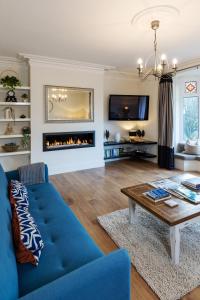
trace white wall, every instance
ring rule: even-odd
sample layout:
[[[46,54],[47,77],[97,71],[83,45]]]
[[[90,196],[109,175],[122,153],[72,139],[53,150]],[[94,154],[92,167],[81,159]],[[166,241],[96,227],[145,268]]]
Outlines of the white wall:
[[[103,133],[105,129],[110,130],[112,136],[117,132],[121,132],[121,136],[128,136],[128,131],[133,128],[144,129],[146,133],[145,138],[150,139],[157,140],[157,85],[154,80],[148,80],[141,82],[136,75],[110,71],[105,73],[100,69],[89,67],[86,65],[57,63],[53,60],[37,60],[30,57],[30,69],[26,63],[20,63],[15,59],[6,59],[2,62],[0,58],[0,70],[8,69],[12,69],[16,70],[24,85],[29,85],[29,77],[28,70],[30,73],[31,97],[31,128],[32,132],[31,145],[32,150],[31,155],[31,162],[43,161],[47,163],[51,174],[52,174],[104,166]],[[45,123],[44,85],[52,85],[78,87],[89,88],[94,88],[94,107],[95,121],[86,123]],[[149,120],[137,122],[127,121],[108,121],[108,99],[110,94],[146,94],[150,96]],[[42,145],[42,133],[46,132],[75,131],[96,130],[96,148],[88,148],[64,150],[52,152],[43,152]],[[0,161],[6,170],[12,169],[24,164],[28,163],[28,156],[1,157]]]
[[[31,124],[32,132],[32,146],[31,162],[43,161],[48,164],[50,174],[60,173],[65,172],[91,168],[104,166],[103,153],[103,82],[103,71],[99,70],[93,70],[81,68],[74,66],[49,63],[36,62],[30,60],[31,95],[32,107],[32,120]],[[44,87],[44,85],[53,85],[70,87],[93,88],[94,90],[94,122],[80,123],[45,123]],[[96,146],[93,148],[89,148],[73,149],[48,152],[43,152],[42,145],[42,134],[46,132],[84,131],[85,130],[95,130],[96,134]]]
[[[104,81],[104,130],[110,130],[110,138],[114,139],[116,133],[120,131],[121,137],[127,138],[129,130],[136,129],[145,130],[145,139],[157,141],[158,135],[158,82],[153,79],[148,79],[144,81],[140,80],[137,75],[123,73],[119,73],[111,71],[105,72]],[[149,121],[108,121],[108,111],[109,95],[111,94],[123,94],[148,95],[150,96],[149,107]],[[151,146],[147,149],[150,152],[157,155],[157,146]],[[153,159],[152,162],[157,162],[157,159]]]
[[[109,121],[108,119],[108,115],[109,95],[112,94],[124,94],[128,95],[133,94],[137,95],[140,91],[140,84],[141,84],[137,77],[135,79],[135,76],[127,74],[119,73],[110,71],[106,71],[108,72],[105,72],[104,81],[104,127],[105,131],[106,129],[110,131],[111,138],[114,138],[115,134],[120,131],[121,137],[126,136],[124,137],[128,136],[128,130],[136,128],[137,122],[133,121]]]
[[[158,83],[154,80],[146,80],[142,82],[136,75],[111,72],[105,72],[104,81],[104,130],[106,129],[110,131],[111,137],[115,137],[115,133],[120,132],[122,137],[124,136],[127,137],[128,135],[128,131],[132,129],[144,129],[146,133],[145,138],[155,140],[157,140],[158,133],[157,124],[157,116],[158,112],[157,105],[157,92]],[[112,94],[121,94],[150,95],[149,110],[149,121],[108,121],[108,111],[109,95]]]

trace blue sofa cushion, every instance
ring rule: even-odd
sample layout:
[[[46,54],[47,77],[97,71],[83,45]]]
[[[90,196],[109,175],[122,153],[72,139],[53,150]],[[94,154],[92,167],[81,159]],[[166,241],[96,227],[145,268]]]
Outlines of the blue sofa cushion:
[[[103,254],[96,245],[70,209],[65,203],[58,192],[55,189],[51,183],[45,183],[31,186],[27,188],[29,196],[29,209],[37,224],[45,244],[37,269],[29,264],[18,264],[19,284],[19,294],[22,296],[80,267],[97,258],[103,256]]]
[[[16,262],[14,251],[12,236],[11,219],[11,209],[8,196],[8,185],[7,178],[0,164],[0,216],[1,220],[0,229],[1,244],[0,249],[0,279],[1,277],[0,284],[0,299],[7,300],[14,300],[18,298],[18,278]]]
[[[27,189],[24,184],[16,180],[11,180],[10,187],[10,197],[14,198],[15,201],[17,205],[24,207],[28,207],[29,206],[28,195]]]

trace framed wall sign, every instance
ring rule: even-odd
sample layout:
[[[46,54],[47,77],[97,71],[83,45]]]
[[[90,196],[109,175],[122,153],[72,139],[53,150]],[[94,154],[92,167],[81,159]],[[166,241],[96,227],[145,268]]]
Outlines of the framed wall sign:
[[[76,88],[55,86],[45,85],[45,118],[46,122],[90,122],[94,121],[94,90],[86,88]]]

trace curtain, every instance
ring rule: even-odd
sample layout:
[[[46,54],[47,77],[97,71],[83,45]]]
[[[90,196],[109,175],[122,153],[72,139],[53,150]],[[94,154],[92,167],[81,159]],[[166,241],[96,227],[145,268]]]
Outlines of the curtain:
[[[170,169],[174,169],[174,158],[173,135],[173,84],[172,77],[168,74],[162,76],[159,83],[158,98],[159,105],[158,118],[158,165],[162,168]]]

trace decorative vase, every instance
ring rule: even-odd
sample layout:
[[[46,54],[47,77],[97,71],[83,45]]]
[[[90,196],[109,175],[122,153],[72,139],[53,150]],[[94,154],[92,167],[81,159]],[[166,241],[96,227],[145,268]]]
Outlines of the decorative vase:
[[[8,120],[9,119],[13,119],[14,120],[15,119],[15,115],[14,110],[12,107],[7,107],[5,108],[4,109],[4,118]]]
[[[118,131],[115,135],[115,142],[119,143],[121,139],[120,131],[119,133]]]
[[[105,130],[105,137],[107,142],[108,142],[110,134],[109,130]]]

